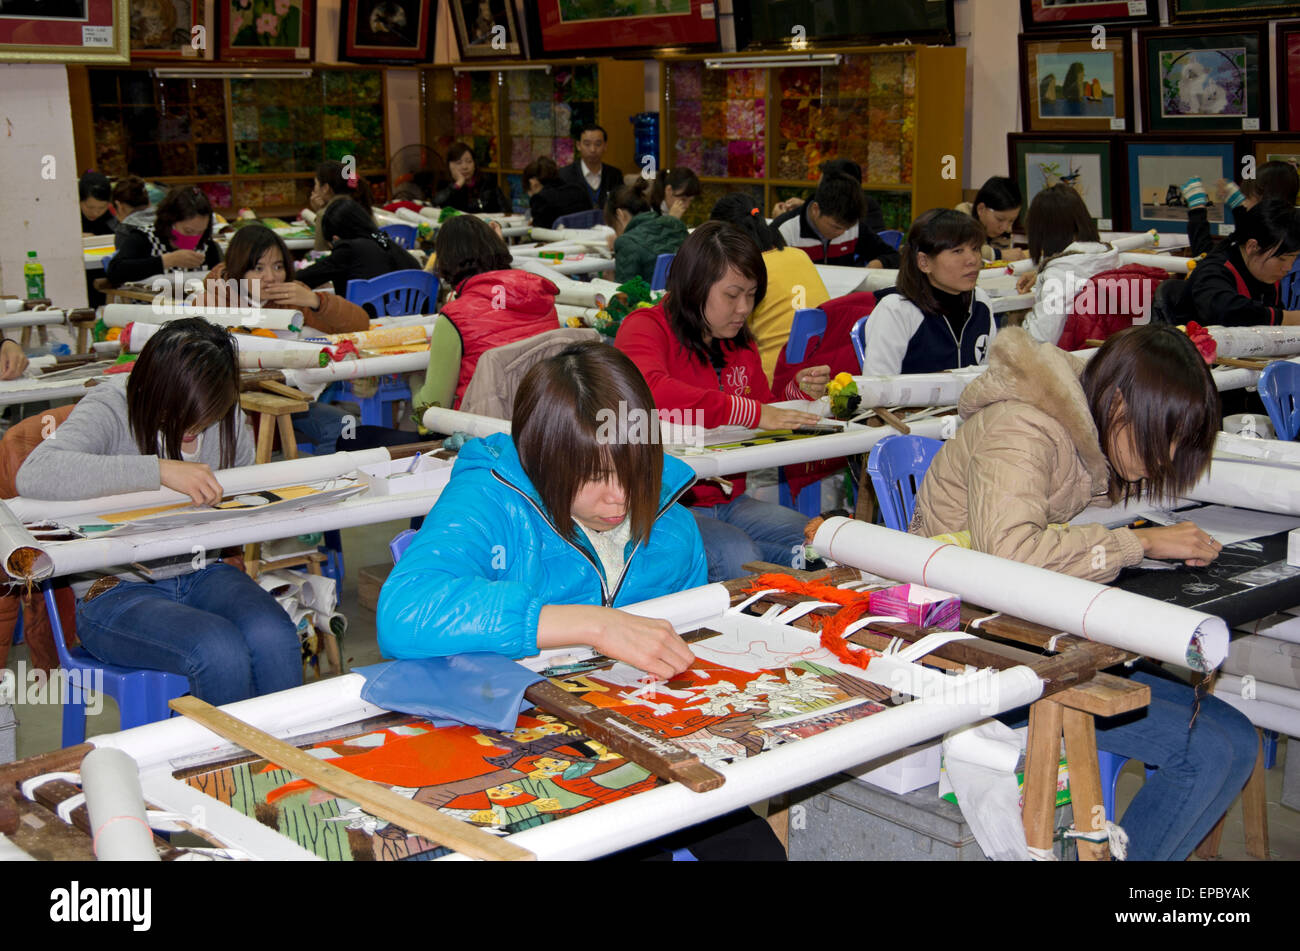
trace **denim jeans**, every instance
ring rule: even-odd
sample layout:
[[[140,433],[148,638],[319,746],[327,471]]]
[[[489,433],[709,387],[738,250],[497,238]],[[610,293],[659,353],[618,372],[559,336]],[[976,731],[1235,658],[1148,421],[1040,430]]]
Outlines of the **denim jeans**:
[[[76,607],[77,634],[88,651],[103,662],[118,666],[161,670],[187,676],[194,696],[217,705],[302,685],[301,647],[294,624],[273,597],[245,574],[229,564],[217,563],[196,572],[156,582],[123,582]]]
[[[1194,697],[1193,688],[1141,661],[1130,679],[1151,687],[1151,704],[1143,710],[1097,721],[1097,749],[1144,763],[1152,772],[1118,822],[1129,836],[1128,861],[1182,861],[1203,840],[1241,791],[1254,766],[1259,740],[1251,722],[1233,707],[1212,696],[1202,698],[1195,723],[1191,725]],[[1027,717],[1013,718],[1007,718],[1013,727],[1025,724]],[[1076,826],[1082,827],[1087,819],[1076,816]]]
[[[348,414],[341,408],[333,404],[311,402],[307,411],[292,414],[290,418],[296,437],[301,441],[312,444],[315,455],[323,455],[335,452],[335,447],[343,428],[344,420]]]
[[[747,574],[742,565],[754,561],[765,561],[786,566],[795,566],[795,557],[802,558],[804,547],[804,528],[810,519],[795,510],[772,503],[763,502],[743,494],[729,502],[718,506],[692,508],[704,545],[708,566],[709,583],[731,579]]]

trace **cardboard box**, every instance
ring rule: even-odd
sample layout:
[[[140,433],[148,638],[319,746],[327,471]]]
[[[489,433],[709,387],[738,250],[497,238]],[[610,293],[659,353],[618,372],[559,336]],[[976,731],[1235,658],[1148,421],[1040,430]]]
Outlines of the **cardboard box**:
[[[381,587],[394,567],[391,563],[386,563],[363,568],[360,573],[358,583],[358,597],[359,603],[362,608],[373,612],[377,610],[377,604]]]

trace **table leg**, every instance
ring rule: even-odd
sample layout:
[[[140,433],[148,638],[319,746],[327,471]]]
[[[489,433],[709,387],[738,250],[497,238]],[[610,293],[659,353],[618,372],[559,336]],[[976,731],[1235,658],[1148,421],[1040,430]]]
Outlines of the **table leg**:
[[[1097,753],[1094,717],[1090,714],[1066,707],[1063,711],[1063,727],[1075,828],[1082,832],[1098,832],[1105,828],[1105,817]],[[1108,843],[1094,843],[1080,838],[1077,842],[1079,859],[1083,861],[1104,861],[1110,858]]]
[[[1265,859],[1269,858],[1266,795],[1262,743],[1253,770],[1243,790],[1242,797],[1244,834],[1247,853],[1256,859]]]
[[[1031,705],[1025,775],[1023,819],[1028,847],[1047,851],[1052,849],[1056,785],[1059,766],[1062,725],[1062,706],[1050,700],[1039,700]]]

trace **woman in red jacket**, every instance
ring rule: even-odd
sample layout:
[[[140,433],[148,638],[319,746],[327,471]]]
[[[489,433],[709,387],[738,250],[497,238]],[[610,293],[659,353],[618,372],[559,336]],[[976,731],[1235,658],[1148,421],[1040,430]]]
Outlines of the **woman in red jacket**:
[[[778,407],[766,380],[757,346],[745,322],[766,291],[767,272],[761,254],[753,239],[731,224],[711,220],[697,228],[680,247],[669,274],[666,298],[655,307],[634,311],[621,324],[615,343],[642,370],[660,412],[691,410],[704,427],[734,425],[767,430],[788,429],[816,422],[820,418],[810,413]],[[711,582],[741,576],[745,562],[760,560],[794,566],[802,556],[804,517],[793,510],[744,495],[744,474],[721,480],[701,480],[684,500],[692,506],[704,541]],[[815,399],[824,394],[829,377],[828,366],[802,368],[783,394],[783,399]]]
[[[560,327],[554,300],[560,289],[552,281],[530,272],[511,268],[512,255],[500,236],[487,223],[472,215],[460,215],[445,221],[438,233],[432,270],[455,295],[441,310],[454,324],[462,339],[462,359],[454,406],[458,408],[481,355],[488,350]]]

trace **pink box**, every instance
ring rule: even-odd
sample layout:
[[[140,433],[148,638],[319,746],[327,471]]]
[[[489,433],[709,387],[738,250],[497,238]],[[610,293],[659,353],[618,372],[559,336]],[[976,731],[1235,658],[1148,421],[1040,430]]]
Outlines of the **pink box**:
[[[892,616],[921,627],[936,627],[955,631],[960,625],[960,598],[954,594],[914,584],[902,584],[871,592],[869,603],[871,614]]]

